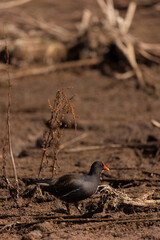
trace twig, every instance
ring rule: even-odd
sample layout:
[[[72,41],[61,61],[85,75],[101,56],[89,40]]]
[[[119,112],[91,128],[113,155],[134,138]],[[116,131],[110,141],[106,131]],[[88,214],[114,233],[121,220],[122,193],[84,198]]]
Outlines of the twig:
[[[85,133],[72,139],[68,141],[63,144],[61,144],[59,148],[62,149],[66,148],[67,146],[76,142],[88,136],[88,135],[89,134]]]
[[[0,229],[0,232],[2,232],[7,229],[9,230],[16,226],[17,225],[21,224],[20,223],[18,220],[17,222],[11,223],[6,225]]]
[[[31,1],[33,0],[16,0],[14,1],[7,2],[1,3],[0,4],[0,11],[2,9],[6,9],[16,7],[22,5]]]

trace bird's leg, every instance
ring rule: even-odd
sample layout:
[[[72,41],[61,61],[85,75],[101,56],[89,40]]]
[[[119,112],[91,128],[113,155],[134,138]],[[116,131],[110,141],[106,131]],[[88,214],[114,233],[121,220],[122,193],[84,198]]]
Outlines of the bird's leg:
[[[81,215],[83,215],[83,213],[79,205],[78,206],[78,202],[74,203],[75,206],[78,210]]]
[[[70,206],[69,203],[66,203],[66,207],[67,209],[68,215],[72,215],[70,210]]]

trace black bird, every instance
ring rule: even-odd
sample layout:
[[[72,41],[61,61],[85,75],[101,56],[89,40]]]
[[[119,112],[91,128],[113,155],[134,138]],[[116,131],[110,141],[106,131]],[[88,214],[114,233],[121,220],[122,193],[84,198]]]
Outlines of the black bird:
[[[69,205],[70,203],[74,203],[74,204],[81,214],[82,214],[81,210],[78,205],[78,202],[85,199],[89,197],[95,193],[99,184],[100,178],[100,173],[104,170],[110,170],[101,162],[97,161],[92,164],[92,165],[88,174],[81,175],[75,174],[70,174],[64,175],[58,178],[47,179],[37,180],[36,184],[37,183],[44,188],[43,189],[45,190],[51,194],[65,202],[66,202],[66,206],[69,214],[70,214]]]

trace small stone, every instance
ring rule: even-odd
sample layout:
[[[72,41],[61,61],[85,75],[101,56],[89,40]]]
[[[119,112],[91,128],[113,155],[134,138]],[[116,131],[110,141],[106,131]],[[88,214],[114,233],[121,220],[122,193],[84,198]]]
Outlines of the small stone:
[[[34,229],[40,230],[40,231],[45,233],[52,232],[53,231],[53,227],[51,223],[46,221],[47,222],[40,223],[35,226]]]
[[[23,236],[22,240],[36,240],[41,238],[42,236],[42,235],[41,231],[37,230],[33,230],[35,231],[32,231],[29,233]]]

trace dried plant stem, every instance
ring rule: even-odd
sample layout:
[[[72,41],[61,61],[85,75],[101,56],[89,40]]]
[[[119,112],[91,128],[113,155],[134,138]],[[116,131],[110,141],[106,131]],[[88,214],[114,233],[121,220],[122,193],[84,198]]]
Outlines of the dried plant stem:
[[[77,129],[77,125],[76,118],[73,105],[71,101],[74,96],[74,94],[72,97],[68,98],[63,89],[60,90],[58,90],[55,98],[53,106],[52,105],[50,101],[48,99],[49,107],[51,112],[51,116],[48,122],[49,126],[49,130],[44,135],[43,148],[43,152],[40,165],[38,176],[39,177],[45,161],[46,160],[48,159],[48,149],[52,150],[52,178],[55,169],[55,165],[57,162],[58,158],[58,154],[60,150],[60,149],[64,148],[66,144],[64,145],[60,145],[60,142],[63,134],[64,128],[65,127],[66,127],[73,121],[75,125],[75,130]],[[64,127],[62,127],[65,117],[69,118],[66,123]],[[73,87],[69,87],[66,89],[70,89]]]
[[[8,98],[7,115],[7,121],[8,135],[9,151],[10,155],[13,168],[15,180],[17,193],[17,197],[18,197],[19,191],[19,187],[17,174],[15,162],[12,149],[11,136],[11,132],[10,117],[11,101],[11,81],[10,77],[9,60],[9,54],[7,44],[6,42],[6,49],[7,65],[8,82]]]
[[[44,144],[42,156],[42,159],[40,165],[38,174],[38,178],[39,178],[41,170],[42,170],[43,166],[44,159],[47,153],[46,154],[47,150],[47,147],[49,140],[51,136],[51,132],[49,131],[47,136],[46,141]]]

